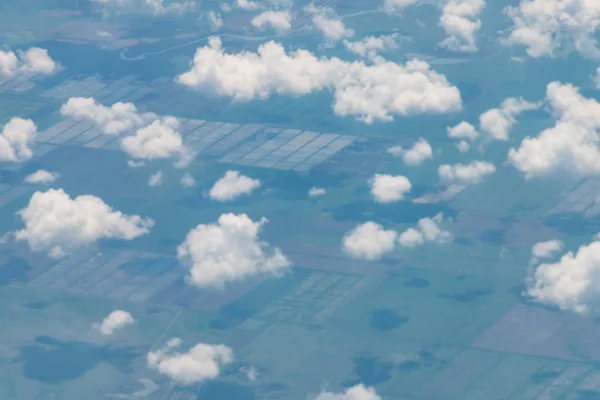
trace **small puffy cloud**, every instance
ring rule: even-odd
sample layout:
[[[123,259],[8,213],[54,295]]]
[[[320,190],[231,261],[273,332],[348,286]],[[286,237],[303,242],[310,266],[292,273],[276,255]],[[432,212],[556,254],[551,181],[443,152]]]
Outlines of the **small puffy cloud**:
[[[126,103],[118,102],[109,107],[98,103],[94,98],[71,97],[61,107],[60,111],[61,115],[78,119],[85,119],[93,122],[102,128],[105,134],[115,135],[131,131],[137,127],[147,124],[156,119],[156,115],[149,113],[139,113],[135,105],[131,103]]]
[[[457,125],[452,127],[447,127],[447,133],[450,138],[461,139],[465,139],[471,141],[477,139],[478,133],[474,126],[464,120]]]
[[[312,15],[312,21],[314,25],[323,35],[326,40],[330,42],[335,42],[353,36],[354,32],[352,29],[346,28],[342,21],[331,7],[318,7],[311,3],[303,9]]]
[[[148,186],[153,187],[157,187],[162,185],[163,181],[163,172],[161,171],[157,171],[157,172],[151,175],[148,182]]]
[[[456,146],[458,150],[462,153],[463,153],[467,152],[470,148],[470,144],[466,141],[462,140],[458,142]]]
[[[400,246],[410,248],[425,244],[427,242],[439,243],[441,244],[450,242],[453,238],[451,233],[441,228],[441,225],[446,222],[442,213],[440,213],[432,218],[423,218],[418,221],[416,228],[410,228],[401,233],[398,238],[398,242]]]
[[[433,154],[433,151],[430,145],[426,140],[421,138],[412,147],[408,149],[404,149],[400,146],[394,146],[387,149],[387,152],[395,156],[401,156],[404,163],[409,166],[417,166],[422,164],[426,160],[432,158]]]
[[[425,61],[413,60],[403,65],[390,62],[381,62],[371,65],[358,61],[350,63],[337,58],[320,58],[306,50],[300,50],[287,54],[282,45],[272,41],[262,44],[256,53],[246,51],[230,54],[225,53],[219,38],[211,37],[208,45],[197,49],[191,69],[176,78],[179,83],[198,89],[209,89],[238,101],[249,101],[255,99],[265,99],[274,94],[304,95],[323,90],[332,90],[335,98],[333,108],[336,114],[342,116],[354,116],[367,123],[375,121],[392,121],[394,115],[406,116],[428,113],[447,113],[457,111],[463,107],[459,90],[448,82],[444,75],[434,72]]]
[[[0,51],[0,76],[8,77],[23,73],[35,75],[51,75],[57,72],[60,68],[59,64],[54,61],[49,55],[47,50],[40,48],[34,47],[24,51],[20,51],[16,53],[12,51]]]
[[[30,147],[37,132],[37,128],[33,121],[16,117],[12,117],[4,126],[0,135],[0,162],[21,162],[26,161],[32,158],[33,154]]]
[[[47,170],[40,169],[35,172],[29,175],[25,178],[24,182],[32,184],[48,184],[54,182],[60,175],[57,173],[47,171]]]
[[[273,248],[267,243],[259,239],[258,235],[263,226],[267,223],[267,219],[263,218],[256,222],[252,221],[246,214],[235,215],[230,213],[221,215],[216,224],[200,224],[188,233],[185,240],[177,249],[177,255],[180,260],[191,269],[187,280],[192,284],[199,287],[222,287],[227,283],[266,273],[277,275],[289,269],[291,264],[282,252],[277,248]]]
[[[315,197],[322,196],[326,194],[326,190],[323,188],[313,187],[309,189],[308,193],[309,197]]]
[[[498,140],[507,141],[509,137],[509,133],[516,123],[516,117],[525,111],[533,110],[539,108],[540,104],[526,101],[522,98],[516,98],[512,97],[504,100],[499,108],[494,108],[487,111],[480,115],[479,120],[481,130],[489,135],[493,139]]]
[[[557,306],[564,310],[569,310],[581,313],[598,310],[598,304],[600,292],[600,241],[595,241],[580,247],[576,253],[568,252],[561,257],[559,261],[552,263],[543,263],[537,266],[529,280],[528,294],[542,303]]]
[[[452,51],[467,52],[473,52],[478,51],[475,36],[481,27],[481,22],[478,17],[485,5],[484,0],[449,0],[444,5],[440,19],[439,24],[444,30],[447,37],[439,45]]]
[[[397,34],[390,34],[392,35],[368,36],[358,41],[354,41],[344,40],[344,45],[347,50],[360,56],[373,60],[378,60],[378,53],[392,50],[398,48],[398,45],[396,41],[399,35]]]
[[[147,364],[151,368],[181,384],[193,384],[215,379],[219,376],[222,368],[233,361],[233,352],[231,348],[222,344],[218,345],[213,345],[202,343],[198,343],[186,352],[180,352],[175,350],[183,344],[180,338],[175,338],[168,341],[164,347],[147,353]]]
[[[241,174],[238,171],[228,170],[222,178],[215,182],[215,183],[209,192],[209,196],[211,199],[224,202],[233,200],[242,195],[248,195],[261,186],[260,181]]]
[[[182,186],[187,188],[190,187],[194,186],[196,183],[195,179],[194,178],[191,174],[187,173],[185,173],[181,179],[180,183]]]
[[[494,165],[490,163],[481,161],[474,161],[468,164],[457,164],[451,165],[447,164],[441,165],[438,169],[438,174],[442,183],[449,185],[454,184],[465,185],[472,185],[480,183],[484,178],[494,173],[496,169]]]
[[[246,0],[236,0],[235,2],[235,6],[242,9],[247,10],[255,10],[260,8],[260,6],[256,1]]]
[[[596,71],[594,76],[593,77],[593,81],[595,85],[596,89],[600,89],[600,67],[598,67]]]
[[[283,32],[287,31],[291,29],[291,25],[292,17],[289,11],[266,11],[256,16],[251,20],[251,24],[258,29],[262,30],[270,27],[279,32]]]
[[[384,0],[383,3],[384,9],[389,13],[395,14],[400,13],[405,9],[414,5],[419,1],[417,0]]]
[[[121,148],[131,156],[136,159],[144,159],[151,160],[161,158],[169,158],[173,156],[178,155],[185,159],[186,153],[181,135],[175,130],[179,128],[179,122],[173,117],[164,118],[156,120],[149,125],[138,129],[135,134],[124,137],[121,142]]]
[[[116,310],[111,313],[99,323],[95,323],[93,327],[98,330],[101,334],[106,336],[111,335],[117,330],[121,329],[127,325],[133,324],[135,321],[130,313],[122,310]]]
[[[208,12],[208,19],[213,29],[213,30],[217,30],[221,28],[223,25],[223,20],[220,14],[213,11]]]
[[[369,221],[357,226],[352,230],[346,233],[343,239],[342,247],[345,252],[351,256],[356,258],[360,258],[368,260],[378,260],[385,254],[394,250],[397,233],[392,230],[386,230],[380,225],[374,222]]]
[[[369,181],[371,188],[371,194],[377,203],[389,203],[404,199],[403,198],[411,189],[411,183],[405,176],[395,176],[383,174],[375,174]]]
[[[506,14],[511,18],[513,24],[506,39],[506,43],[526,46],[528,56],[535,58],[545,56],[553,57],[565,50],[573,48],[585,56],[596,58],[600,57],[596,36],[600,25],[600,3],[596,1],[566,0],[521,0],[516,7],[510,6],[505,9]]]
[[[540,259],[547,259],[552,257],[556,254],[562,251],[564,244],[562,241],[555,239],[556,240],[551,240],[537,243],[533,246],[531,251],[532,255],[531,264],[537,264]]]
[[[552,114],[557,119],[555,125],[542,131],[537,137],[525,137],[518,148],[511,148],[508,155],[508,159],[527,179],[549,174],[558,169],[563,169],[578,175],[595,175],[600,173],[600,152],[598,148],[600,123],[600,103],[595,99],[582,96],[579,89],[569,84],[563,84],[559,82],[552,82],[547,85],[546,99]]]
[[[15,233],[16,240],[26,240],[32,251],[48,251],[51,257],[59,257],[74,250],[91,244],[101,239],[117,239],[130,240],[148,233],[153,224],[153,220],[134,215],[127,215],[114,210],[99,198],[91,195],[81,195],[72,199],[61,189],[50,189],[45,192],[35,192],[26,207],[17,213],[24,223],[25,227]]]
[[[358,384],[350,388],[345,391],[340,393],[328,392],[323,392],[316,396],[311,398],[311,400],[381,400],[381,396],[378,396],[374,388],[370,387],[366,387],[362,384]]]
[[[180,14],[195,9],[195,2],[191,0],[180,1],[158,0],[91,0],[91,2],[99,5],[105,13],[127,11],[138,12],[142,11],[150,13],[157,16],[169,14]]]

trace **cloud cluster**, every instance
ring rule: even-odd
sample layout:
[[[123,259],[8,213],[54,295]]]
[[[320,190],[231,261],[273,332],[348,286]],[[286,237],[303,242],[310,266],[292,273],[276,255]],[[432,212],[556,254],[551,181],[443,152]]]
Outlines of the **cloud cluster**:
[[[481,130],[489,135],[489,137],[496,140],[507,141],[509,137],[509,133],[516,123],[516,117],[523,112],[538,109],[541,104],[529,102],[521,98],[510,97],[504,100],[499,108],[493,108],[480,115],[479,120]]]
[[[223,25],[223,20],[220,14],[213,11],[210,11],[207,17],[213,29],[213,30],[217,30],[221,28]]]
[[[24,51],[19,51],[16,53],[12,51],[0,51],[0,76],[10,77],[21,74],[44,75],[51,75],[55,73],[60,69],[60,65],[50,57],[47,50],[40,48],[34,47]]]
[[[251,20],[251,24],[258,29],[262,30],[269,27],[273,28],[276,32],[285,32],[291,29],[292,25],[291,26],[292,18],[290,11],[277,11],[269,10],[263,12],[255,17]]]
[[[484,0],[449,0],[444,5],[440,19],[439,24],[444,30],[447,36],[439,45],[452,51],[465,52],[474,52],[478,50],[476,42],[475,35],[481,27],[481,22],[478,17],[485,5]]]
[[[157,172],[151,175],[148,181],[148,186],[153,187],[157,187],[162,185],[163,181],[163,172],[161,171],[157,171]]]
[[[116,331],[121,329],[127,325],[133,324],[135,321],[132,315],[128,312],[121,310],[112,311],[105,319],[99,323],[93,324],[93,328],[98,330],[101,334],[107,336],[112,335]]]
[[[37,128],[33,121],[16,117],[12,117],[4,126],[0,135],[0,162],[21,162],[26,161],[32,158],[33,154],[30,147],[37,132]]]
[[[447,127],[447,133],[450,138],[459,139],[457,146],[460,152],[465,152],[469,150],[471,146],[471,142],[475,141],[478,138],[479,134],[475,127],[466,121],[463,121],[458,124],[452,127]]]
[[[464,186],[472,185],[480,183],[486,177],[494,173],[496,169],[494,165],[490,163],[482,161],[474,161],[468,164],[462,164],[458,163],[453,165],[447,164],[440,165],[438,169],[438,173],[440,180],[443,184],[449,185],[456,184]]]
[[[441,225],[446,222],[442,213],[440,213],[432,218],[423,218],[418,221],[416,228],[410,228],[401,233],[398,238],[399,245],[403,247],[414,247],[425,244],[426,242],[439,243],[441,244],[450,242],[453,238],[452,234],[448,231],[442,229]]]
[[[148,233],[153,224],[152,220],[135,215],[127,215],[114,210],[99,198],[91,195],[81,195],[72,199],[61,189],[50,189],[45,192],[35,192],[26,207],[17,213],[24,223],[24,228],[14,233],[16,240],[25,240],[32,251],[47,251],[51,257],[60,257],[78,248],[89,245],[101,239],[115,239],[130,240]]]
[[[128,11],[137,12],[143,11],[158,16],[169,14],[180,14],[195,9],[196,3],[191,0],[179,1],[181,2],[165,0],[91,0],[92,3],[95,3],[100,6],[105,13]]]
[[[262,227],[267,223],[267,219],[263,218],[256,222],[252,221],[246,214],[235,215],[230,213],[221,215],[215,224],[201,224],[197,226],[188,233],[183,243],[177,248],[177,255],[180,261],[191,268],[188,279],[191,284],[200,287],[222,287],[227,283],[266,273],[278,275],[290,268],[291,264],[282,252],[277,248],[273,248],[267,243],[259,239],[258,235]]]
[[[223,367],[229,364],[233,361],[233,352],[231,348],[222,344],[218,345],[213,345],[202,343],[198,343],[186,352],[179,352],[175,349],[183,344],[180,338],[175,338],[168,341],[164,347],[155,351],[152,351],[147,354],[147,363],[149,367],[156,370],[160,373],[182,384],[192,384],[214,379],[218,377]]]
[[[369,221],[359,225],[345,235],[343,239],[342,247],[345,252],[351,256],[356,258],[360,258],[368,260],[378,260],[385,254],[394,250],[397,233],[392,230],[386,230],[380,225],[374,222]]]
[[[180,164],[189,161],[189,154],[178,131],[179,123],[175,117],[159,117],[153,113],[140,113],[134,104],[118,102],[110,106],[101,105],[93,98],[71,97],[66,103],[62,105],[60,111],[63,116],[91,121],[101,128],[105,134],[115,135],[126,134],[121,141],[121,148],[132,157],[139,160],[151,160],[176,156],[180,157]]]
[[[403,198],[411,189],[411,183],[405,176],[395,176],[383,174],[375,174],[369,181],[371,188],[371,194],[376,202],[381,203],[389,203],[404,199]]]
[[[562,309],[582,313],[590,311],[597,311],[600,298],[600,241],[595,241],[580,247],[575,254],[570,251],[565,254],[556,263],[543,263],[538,265],[529,280],[528,294],[542,303],[558,306]],[[557,250],[553,249],[553,255]]]
[[[189,87],[210,89],[222,95],[231,97],[238,101],[249,101],[255,99],[265,99],[274,94],[304,95],[328,89],[333,91],[335,99],[333,105],[334,112],[341,116],[353,116],[367,123],[377,120],[390,122],[396,114],[402,116],[429,113],[447,113],[461,110],[462,104],[459,90],[448,82],[444,76],[431,70],[425,61],[412,60],[403,65],[390,62],[381,62],[371,65],[358,61],[350,63],[337,58],[319,58],[306,50],[300,50],[287,54],[282,45],[272,41],[262,44],[255,53],[246,51],[228,54],[223,51],[221,40],[217,37],[211,37],[208,45],[197,49],[191,69],[177,77],[177,81]]]
[[[405,9],[414,5],[419,1],[417,0],[383,0],[383,7],[388,13],[393,14],[399,14]]]
[[[433,154],[433,150],[431,146],[425,139],[421,138],[409,149],[405,149],[401,146],[394,146],[387,149],[387,152],[395,156],[400,156],[405,164],[409,166],[417,166],[422,164],[426,160],[432,158]]]
[[[594,175],[600,173],[600,151],[597,146],[600,141],[598,133],[600,126],[600,104],[596,99],[583,97],[577,88],[571,85],[558,82],[552,82],[547,85],[546,100],[552,113],[556,118],[555,125],[542,131],[537,137],[525,137],[519,147],[509,149],[508,159],[527,179],[550,174],[559,168],[580,175]]]
[[[41,169],[27,176],[24,180],[25,183],[36,184],[48,184],[54,182],[59,177],[59,173],[50,172],[46,170]]]
[[[211,199],[214,200],[223,202],[227,201],[231,201],[243,195],[249,195],[255,190],[259,188],[261,184],[260,181],[241,174],[238,171],[228,170],[222,178],[215,182],[208,194]]]
[[[352,387],[341,393],[325,392],[321,393],[315,397],[312,397],[312,400],[381,400],[381,396],[378,396],[374,388],[370,387],[366,387],[362,384],[359,384]]]
[[[509,6],[504,10],[514,23],[506,39],[508,43],[523,45],[527,48],[528,55],[532,57],[548,56],[553,57],[573,46],[577,51],[586,56],[600,59],[600,52],[598,48],[596,36],[600,25],[600,3],[596,1],[568,0],[520,0],[519,5],[515,7]]]

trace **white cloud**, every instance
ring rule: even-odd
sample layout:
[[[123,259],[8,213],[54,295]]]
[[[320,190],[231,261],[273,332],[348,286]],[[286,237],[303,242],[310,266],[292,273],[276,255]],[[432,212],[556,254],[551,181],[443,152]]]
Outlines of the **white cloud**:
[[[449,137],[457,139],[466,139],[472,141],[478,138],[478,133],[474,127],[474,126],[464,120],[457,125],[453,127],[447,127],[447,133]]]
[[[161,171],[157,171],[157,172],[151,175],[147,184],[151,187],[157,187],[162,185],[163,181],[163,172]]]
[[[443,8],[439,23],[444,30],[447,37],[439,45],[452,51],[467,52],[473,52],[478,51],[475,36],[481,26],[481,22],[478,17],[485,5],[484,0],[448,0]]]
[[[86,119],[93,122],[103,129],[104,134],[118,135],[124,133],[129,134],[121,140],[121,148],[132,157],[138,160],[151,160],[161,158],[180,157],[180,163],[184,164],[190,160],[190,155],[184,145],[180,134],[176,131],[180,125],[177,119],[173,117],[159,117],[153,113],[140,113],[134,104],[118,102],[109,107],[98,103],[92,98],[71,97],[61,108],[60,112],[64,116],[80,119]]]
[[[374,388],[370,387],[366,387],[362,384],[358,384],[348,389],[344,392],[340,393],[324,392],[311,399],[314,400],[381,400],[381,396],[378,396]]]
[[[25,178],[24,182],[34,184],[48,184],[54,182],[60,175],[57,173],[47,171],[47,170],[40,169],[35,172],[29,175]]]
[[[141,128],[136,131],[134,135],[127,136],[121,140],[121,148],[131,156],[136,159],[145,159],[149,160],[161,158],[168,158],[178,154],[182,158],[186,158],[186,153],[181,136],[176,130],[179,128],[179,122],[174,117],[169,117],[156,120],[149,125]]]
[[[346,233],[343,239],[343,250],[352,257],[361,258],[368,260],[379,260],[384,254],[394,250],[397,233],[392,230],[386,230],[380,225],[374,222],[369,221],[357,226],[352,230]]]
[[[522,112],[536,109],[540,107],[540,103],[533,103],[526,101],[522,98],[517,98],[511,97],[504,100],[499,108],[494,108],[486,111],[479,116],[480,129],[485,132],[493,139],[498,140],[507,141],[509,137],[509,133],[516,123],[516,119]]]
[[[600,25],[600,3],[596,1],[568,0],[521,0],[517,7],[508,7],[504,10],[512,20],[513,25],[507,38],[507,43],[525,45],[528,55],[532,57],[555,56],[562,51],[573,47],[583,55],[596,58],[600,57],[600,52],[597,46],[596,34]]]
[[[441,165],[438,169],[438,174],[442,183],[449,185],[453,184],[466,185],[472,185],[480,183],[484,178],[494,173],[496,169],[494,165],[490,163],[481,161],[474,161],[468,164],[457,164],[451,165],[447,164]]]
[[[377,203],[389,203],[404,199],[403,198],[411,189],[411,183],[405,176],[395,176],[383,174],[376,174],[370,179],[369,183],[371,186],[371,194]]]
[[[200,224],[188,233],[185,240],[177,249],[178,259],[190,267],[189,283],[199,287],[223,287],[226,283],[265,273],[278,275],[290,268],[291,264],[282,252],[277,248],[271,248],[269,244],[259,239],[258,235],[262,227],[268,222],[265,217],[254,223],[246,214],[235,215],[230,213],[221,215],[217,223],[213,224]]]
[[[214,379],[218,377],[223,367],[229,364],[233,361],[233,353],[232,349],[222,344],[218,345],[211,345],[203,343],[198,343],[186,352],[179,352],[175,349],[181,346],[182,342],[180,338],[175,338],[168,341],[164,347],[155,351],[152,351],[147,354],[147,362],[149,367],[156,370],[160,373],[182,384],[192,384]]]
[[[195,2],[191,0],[176,2],[178,1],[160,0],[91,0],[91,2],[99,5],[105,13],[124,11],[127,10],[135,12],[143,11],[145,12],[149,12],[154,15],[179,14],[195,9]]]
[[[311,3],[303,9],[312,15],[312,21],[314,25],[323,35],[326,40],[333,43],[346,38],[353,36],[354,32],[352,29],[346,28],[342,21],[331,7],[318,7]]]
[[[121,329],[127,325],[133,324],[135,321],[130,313],[122,310],[115,310],[110,313],[102,322],[93,324],[93,327],[98,330],[101,334],[106,336],[111,335],[117,330]]]
[[[131,103],[126,103],[118,102],[109,107],[98,103],[94,98],[71,97],[61,107],[60,111],[61,115],[78,119],[86,119],[93,122],[102,128],[105,134],[114,135],[132,131],[135,128],[149,123],[158,117],[152,113],[139,113],[135,105]]]
[[[399,13],[405,9],[416,4],[418,0],[384,0],[383,3],[384,9],[389,13]]]
[[[196,183],[195,179],[194,178],[191,174],[187,173],[185,173],[181,179],[180,183],[182,186],[187,188],[190,187],[194,186]]]
[[[395,33],[388,35],[382,35],[377,37],[373,36],[369,36],[365,37],[359,41],[352,41],[344,40],[344,45],[348,51],[375,61],[379,60],[378,56],[378,52],[383,51],[387,51],[397,49],[398,45],[396,41],[399,35]]]
[[[214,200],[219,201],[231,201],[242,195],[248,195],[261,186],[260,181],[241,174],[237,171],[228,170],[222,178],[215,182],[215,183],[209,192],[209,197]]]
[[[596,89],[600,89],[600,67],[598,67],[594,76],[593,77],[593,81],[595,85]]]
[[[12,51],[0,51],[0,76],[13,76],[23,73],[35,75],[51,75],[57,72],[60,68],[59,64],[54,61],[49,55],[47,50],[42,48],[32,47],[25,51],[19,51],[16,53]]]
[[[117,239],[130,240],[148,233],[153,224],[152,220],[135,215],[127,215],[114,210],[99,198],[91,195],[81,195],[72,199],[61,189],[50,189],[45,192],[35,192],[26,207],[18,212],[18,216],[23,220],[25,227],[15,233],[16,240],[26,240],[32,251],[48,251],[50,256],[59,257],[74,250],[91,244],[101,239]]]
[[[600,173],[600,157],[598,129],[600,129],[600,103],[595,99],[583,97],[577,88],[569,84],[563,84],[559,82],[552,82],[547,85],[546,98],[552,113],[556,118],[555,125],[543,131],[536,137],[525,137],[518,148],[510,148],[508,156],[508,160],[519,170],[524,173],[526,179],[548,174],[560,168],[581,175],[592,175]]]
[[[289,11],[266,11],[256,16],[251,20],[251,24],[258,29],[262,30],[270,27],[274,29],[279,32],[283,32],[287,31],[291,29],[291,25],[292,17]]]
[[[450,84],[444,76],[433,71],[425,61],[411,60],[405,66],[387,61],[369,65],[361,61],[347,62],[337,58],[319,58],[304,49],[287,54],[282,45],[271,41],[261,45],[256,53],[244,51],[236,54],[224,54],[219,37],[211,37],[207,46],[197,49],[191,69],[176,78],[178,82],[193,88],[208,88],[239,101],[249,101],[253,99],[265,99],[274,94],[304,95],[330,88],[334,93],[333,111],[339,116],[354,116],[368,123],[376,120],[391,121],[394,115],[411,115],[427,113],[446,113],[460,110],[462,106],[460,91]]]
[[[537,243],[531,249],[532,257],[530,264],[537,264],[540,259],[547,259],[553,257],[557,253],[563,250],[564,243],[561,241],[556,239]]]
[[[445,223],[443,214],[440,213],[432,218],[423,218],[418,221],[416,228],[410,228],[401,233],[398,238],[399,245],[403,247],[414,247],[425,244],[427,242],[439,243],[441,244],[450,242],[453,238],[451,233],[441,228],[441,224]]]
[[[26,161],[32,158],[33,154],[30,146],[38,129],[32,120],[13,117],[4,126],[0,135],[0,162],[21,162]]]
[[[430,145],[426,140],[421,138],[410,148],[405,150],[400,146],[395,146],[387,149],[387,152],[395,156],[401,156],[405,164],[409,166],[417,166],[422,164],[426,160],[432,158],[433,154],[433,151]]]
[[[208,19],[213,29],[213,30],[217,30],[221,28],[223,25],[223,20],[220,14],[213,11],[208,12]]]
[[[310,197],[314,197],[321,196],[326,194],[326,190],[323,188],[312,187],[311,189],[310,187],[308,194]]]
[[[528,294],[542,303],[557,306],[564,310],[569,310],[577,312],[597,311],[600,289],[600,242],[596,241],[579,247],[576,253],[568,252],[561,257],[559,261],[550,264],[545,263],[538,265],[529,280]]]

